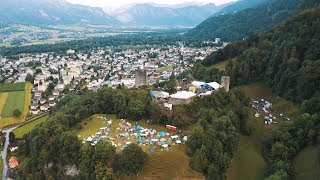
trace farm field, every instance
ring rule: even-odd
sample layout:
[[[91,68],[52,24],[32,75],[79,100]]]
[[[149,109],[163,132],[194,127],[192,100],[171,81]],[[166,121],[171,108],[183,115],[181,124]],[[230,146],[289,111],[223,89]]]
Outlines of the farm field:
[[[32,84],[28,83],[18,83],[14,84],[1,84],[0,87],[0,97],[1,99],[0,108],[3,107],[0,110],[1,117],[0,122],[0,128],[6,127],[24,122],[29,112],[29,106],[31,102],[32,94],[31,95]],[[14,109],[18,109],[20,110],[22,114],[20,117],[16,117],[12,116]]]
[[[25,95],[25,91],[17,91],[13,92],[9,92],[5,104],[4,108],[2,110],[1,116],[4,117],[8,117],[13,116],[13,112],[15,109],[19,109],[21,113],[22,111],[23,113],[24,107]]]
[[[31,132],[32,129],[37,125],[43,122],[47,121],[48,117],[49,116],[45,116],[43,117],[42,117],[29,123],[18,128],[14,130],[13,129],[13,133],[14,133],[16,138],[23,138],[24,135],[30,132]]]
[[[5,92],[20,91],[24,91],[25,89],[25,83],[15,83],[11,84],[0,84],[0,92]]]
[[[4,92],[6,93],[0,93],[0,116],[1,114],[1,113],[6,103],[6,101],[8,97],[8,93]]]
[[[310,146],[302,150],[295,158],[293,162],[294,169],[295,175],[294,179],[299,180],[315,180],[319,179],[320,175],[320,149],[315,147]]]

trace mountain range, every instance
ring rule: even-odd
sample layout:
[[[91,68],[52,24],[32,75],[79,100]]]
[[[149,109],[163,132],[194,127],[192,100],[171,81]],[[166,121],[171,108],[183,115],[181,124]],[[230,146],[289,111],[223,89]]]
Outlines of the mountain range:
[[[131,6],[130,6],[121,10],[117,12],[113,15],[116,19],[123,23],[126,23],[132,25],[155,26],[155,25],[170,26],[194,26],[198,24],[213,14],[217,12],[227,5],[223,5],[217,6],[215,4],[197,5],[190,5],[178,7],[159,6],[152,4],[136,4]]]
[[[232,14],[255,6],[269,0],[242,0],[221,5],[196,3],[192,2],[173,5],[167,5],[151,3],[145,4],[134,4],[124,7],[115,11],[110,9],[97,7],[92,7],[70,3],[65,0],[11,0],[9,1],[2,1],[0,4],[0,28],[7,24],[20,24],[41,26],[42,25],[78,25],[95,24],[110,25],[133,26],[141,26],[145,27],[149,26],[161,26],[174,28],[175,27],[193,27],[210,17]]]
[[[35,25],[45,25],[68,24],[79,24],[83,23],[92,24],[108,24],[116,22],[111,16],[104,12],[102,8],[96,8],[85,6],[72,4],[67,2],[63,0],[12,0],[8,1],[6,0],[0,2],[0,23],[20,24]]]
[[[261,2],[261,4],[256,5],[256,6],[239,11],[227,14],[220,15],[216,15],[209,18],[200,24],[196,27],[188,31],[185,35],[186,39],[191,41],[195,41],[212,40],[217,37],[218,37],[225,41],[240,40],[247,37],[251,35],[258,34],[289,18],[293,16],[299,8],[300,0],[269,0],[264,2],[264,0],[247,0],[253,2]],[[234,7],[232,11],[236,9]]]

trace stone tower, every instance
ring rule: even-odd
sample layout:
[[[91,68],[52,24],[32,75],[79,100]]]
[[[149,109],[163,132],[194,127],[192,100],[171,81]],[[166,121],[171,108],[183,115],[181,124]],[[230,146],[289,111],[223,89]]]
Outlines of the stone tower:
[[[136,70],[135,73],[135,87],[137,88],[144,85],[147,85],[147,70]]]
[[[227,93],[229,91],[230,81],[230,77],[228,76],[222,76],[221,81],[221,85],[225,90]]]

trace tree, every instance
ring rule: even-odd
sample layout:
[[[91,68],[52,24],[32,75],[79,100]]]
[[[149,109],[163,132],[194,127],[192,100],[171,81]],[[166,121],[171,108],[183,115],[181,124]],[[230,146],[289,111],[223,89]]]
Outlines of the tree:
[[[97,180],[116,180],[117,178],[112,169],[113,168],[109,168],[102,163],[100,162],[98,162],[95,167],[95,175]]]
[[[9,135],[9,141],[10,143],[14,143],[15,141],[15,134],[12,132],[10,132]]]
[[[30,74],[27,74],[25,81],[28,82],[32,83],[33,85],[34,81],[34,77]]]
[[[13,116],[17,117],[21,116],[22,113],[21,112],[19,109],[15,109],[13,112]]]
[[[138,100],[136,100],[131,102],[130,102],[128,106],[129,106],[128,113],[129,117],[134,120],[138,120],[142,119],[145,114],[145,106],[142,101]]]
[[[100,162],[106,165],[108,165],[108,163],[112,162],[115,156],[116,152],[115,147],[110,144],[109,142],[102,140],[100,140],[95,146],[94,154],[94,158],[95,162]]]
[[[140,171],[141,171],[148,161],[148,156],[142,149],[142,148],[135,144],[129,144],[119,155],[119,159],[118,163],[120,171],[123,173],[132,174],[136,174]]]

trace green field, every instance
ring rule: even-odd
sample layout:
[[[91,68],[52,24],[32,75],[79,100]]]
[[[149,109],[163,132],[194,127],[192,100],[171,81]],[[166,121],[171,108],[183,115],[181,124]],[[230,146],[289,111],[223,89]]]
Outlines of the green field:
[[[25,89],[25,83],[15,83],[11,84],[0,84],[0,92],[7,92],[20,91],[24,91]]]
[[[48,118],[48,116],[43,116],[45,117],[42,117],[29,123],[18,128],[14,130],[13,129],[13,133],[14,133],[16,138],[23,138],[24,135],[30,132],[31,132],[32,129],[37,125],[41,123],[46,121]]]
[[[255,118],[253,111],[249,111],[248,122],[253,129],[253,132],[251,136],[240,135],[240,139],[238,147],[235,153],[229,168],[228,175],[228,180],[253,180],[264,179],[266,169],[267,165],[265,161],[262,156],[261,150],[263,145],[261,144],[263,136],[263,122]]]
[[[8,95],[6,102],[2,110],[1,116],[6,117],[8,117],[13,116],[13,112],[15,109],[19,109],[22,113],[24,111],[25,93],[24,91],[17,91],[13,92],[9,92]]]
[[[320,176],[320,149],[312,146],[304,149],[296,156],[293,162],[295,177],[294,179],[299,180],[318,180]]]
[[[1,84],[0,87],[0,101],[1,99],[0,106],[0,113],[1,117],[0,122],[0,128],[11,126],[17,124],[24,122],[29,112],[29,106],[31,102],[32,94],[31,95],[32,84],[30,83],[19,83],[15,84]],[[14,109],[19,109],[22,113],[21,117],[16,117],[12,116]],[[8,92],[3,92],[6,90]]]
[[[1,114],[1,113],[6,103],[6,101],[8,97],[8,94],[10,93],[0,93],[0,116]]]

